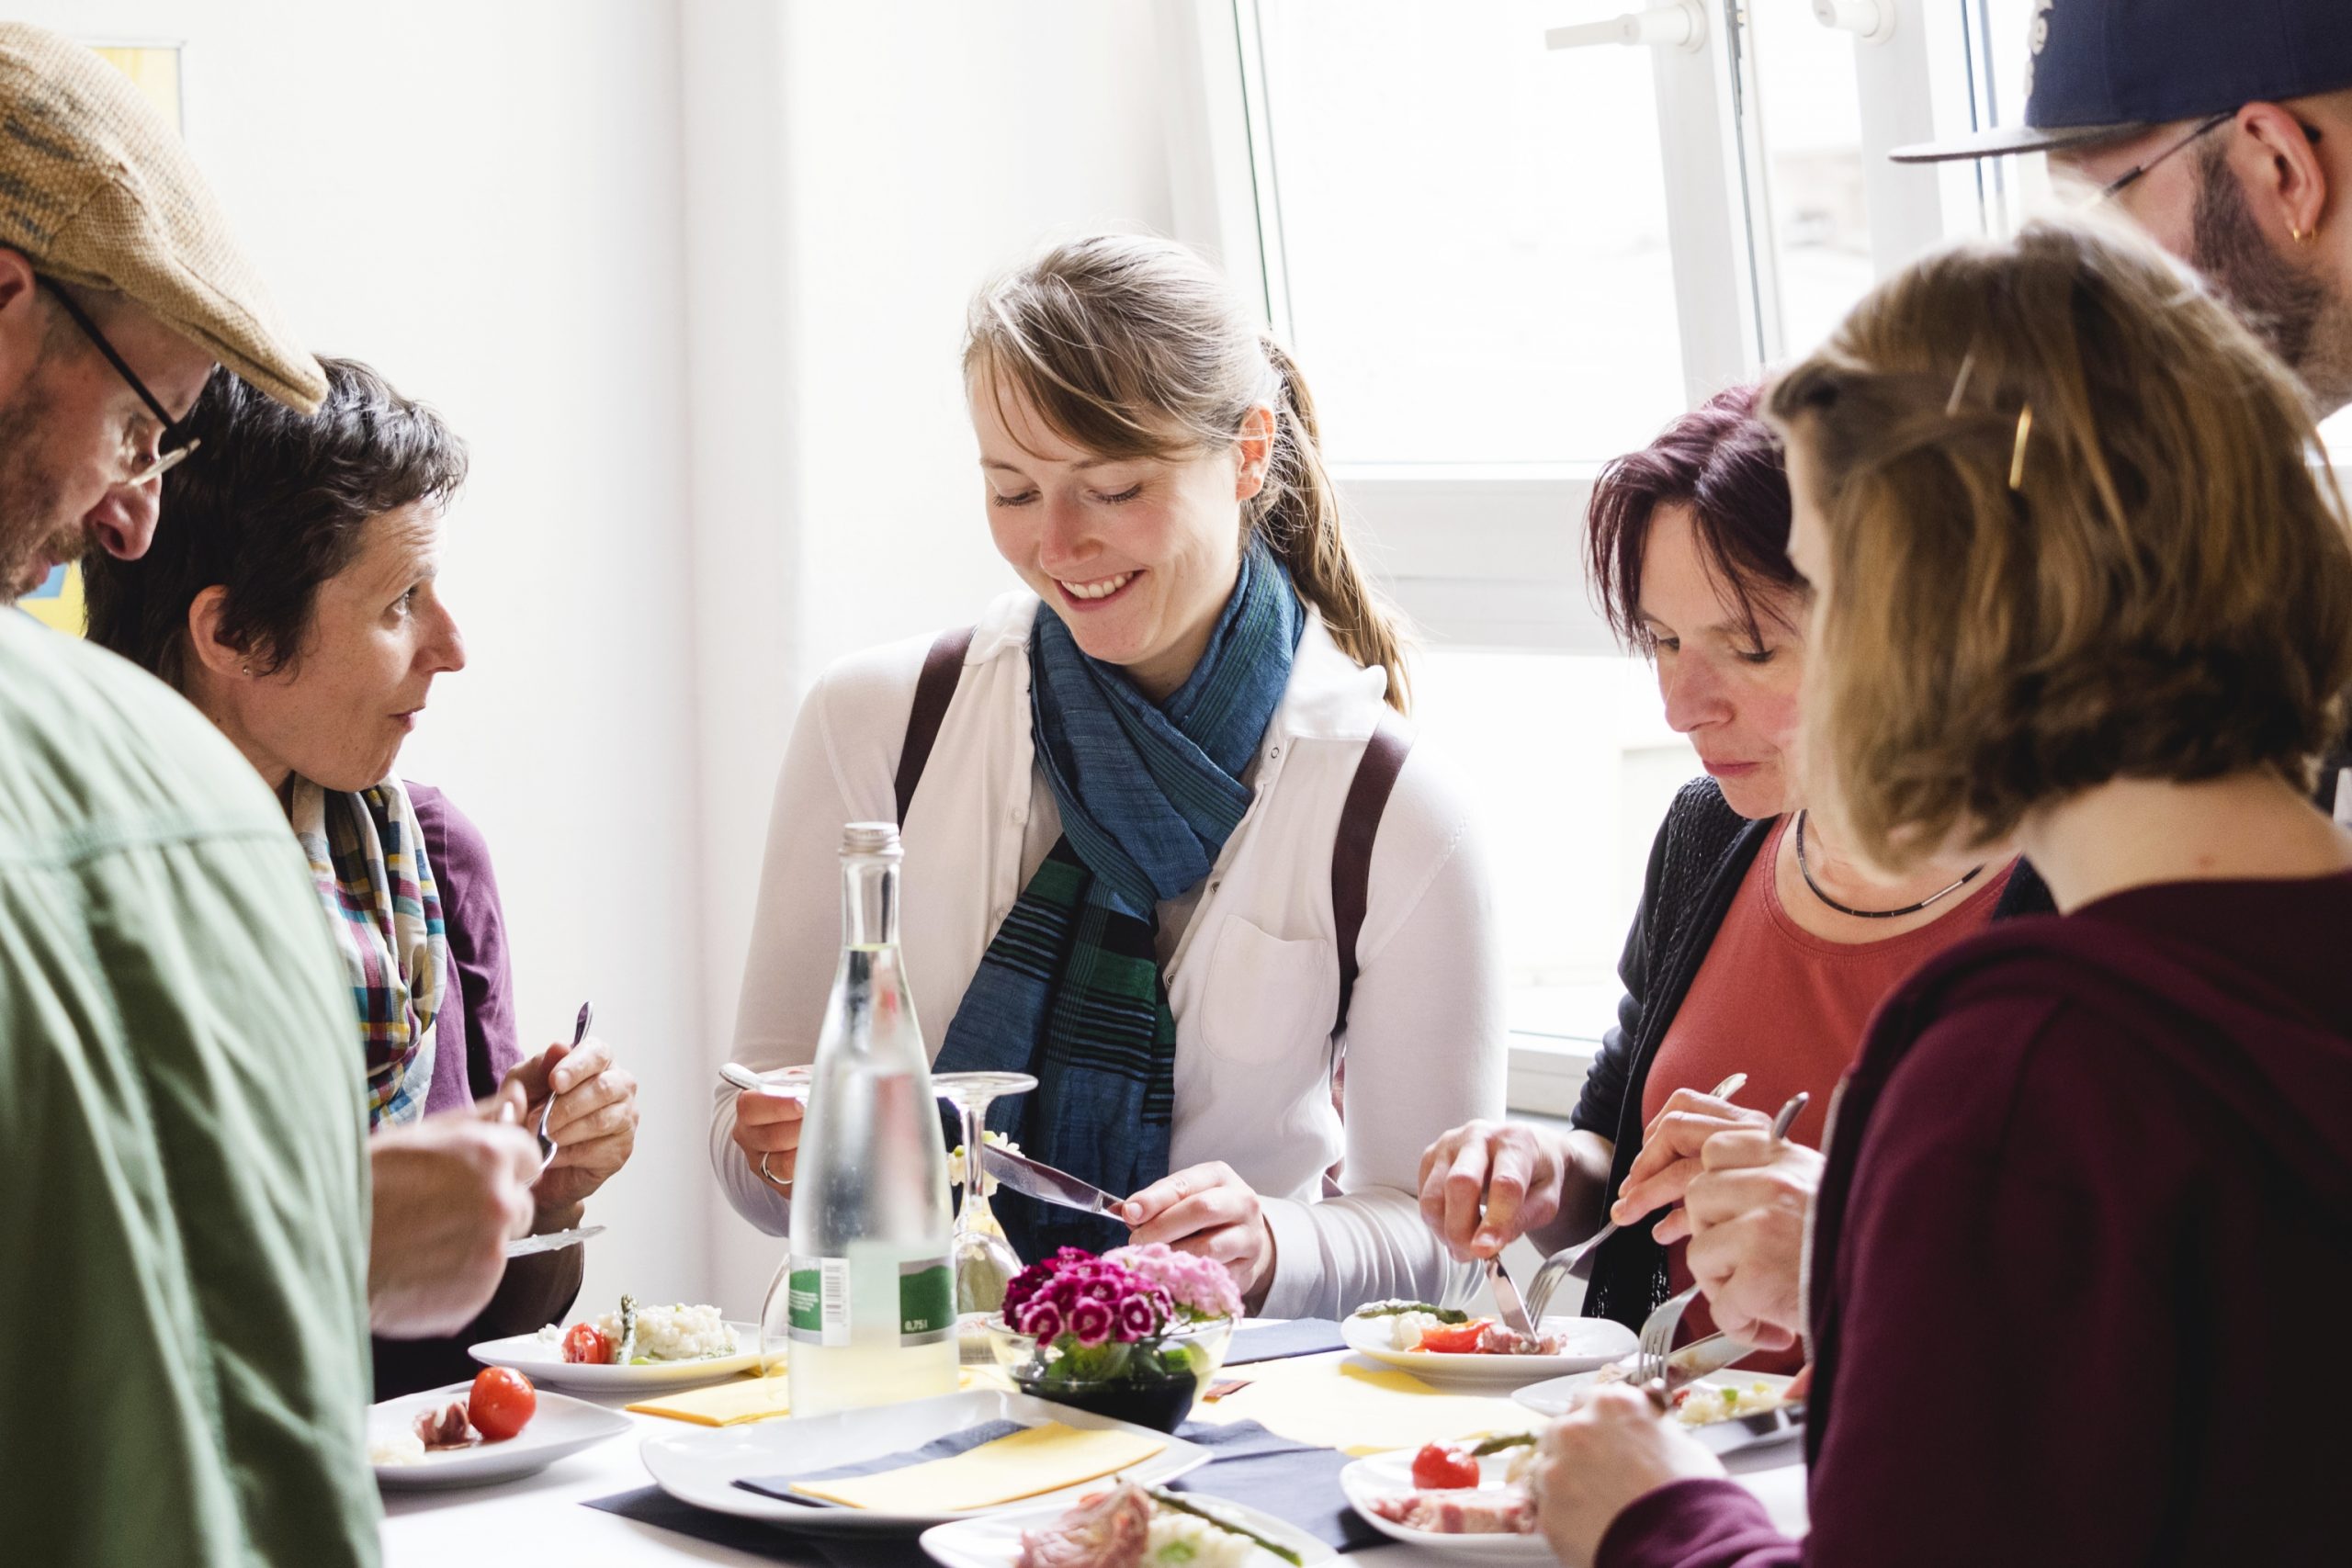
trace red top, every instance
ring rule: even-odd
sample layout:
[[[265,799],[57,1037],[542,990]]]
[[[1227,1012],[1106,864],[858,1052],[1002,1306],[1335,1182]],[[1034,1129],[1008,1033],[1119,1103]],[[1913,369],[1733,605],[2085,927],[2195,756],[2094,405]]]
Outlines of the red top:
[[[1869,1019],[1883,998],[1936,954],[1986,928],[2008,878],[2007,867],[1983,877],[1962,902],[1932,922],[1882,941],[1861,943],[1833,942],[1801,929],[1780,900],[1774,871],[1779,843],[1792,819],[1784,818],[1752,862],[1652,1063],[1642,1096],[1644,1124],[1656,1117],[1677,1089],[1708,1089],[1737,1071],[1749,1078],[1736,1098],[1742,1105],[1773,1111],[1800,1090],[1812,1097],[1789,1135],[1807,1146],[1820,1148],[1831,1096],[1858,1055]],[[1704,1300],[1693,1303],[1683,1319],[1685,1339],[1713,1332]],[[1682,1243],[1668,1248],[1669,1284],[1677,1292],[1691,1284]],[[1752,1359],[1743,1365],[1764,1371],[1795,1371],[1803,1358],[1793,1352],[1785,1357]]]
[[[1781,1564],[2093,1568],[2155,1563],[2338,1564],[2347,1560],[2340,1497],[2352,1464],[2352,1431],[2331,1378],[2330,1325],[2352,1284],[2352,874],[2304,880],[2168,884],[2117,893],[2065,917],[2008,921],[1939,959],[1887,1001],[1849,1079],[1815,1216],[1809,1307],[1817,1358],[1811,1414],[1810,1541],[1783,1541],[1736,1483],[1689,1480],[1657,1489],[1620,1515],[1596,1552],[1599,1568],[1756,1568]]]

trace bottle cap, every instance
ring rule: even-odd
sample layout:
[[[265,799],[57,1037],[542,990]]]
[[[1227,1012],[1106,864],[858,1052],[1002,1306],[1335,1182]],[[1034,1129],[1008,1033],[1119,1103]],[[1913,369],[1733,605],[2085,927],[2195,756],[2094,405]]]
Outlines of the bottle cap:
[[[888,822],[846,823],[843,830],[842,852],[843,855],[879,856],[896,859],[901,855],[898,826]]]

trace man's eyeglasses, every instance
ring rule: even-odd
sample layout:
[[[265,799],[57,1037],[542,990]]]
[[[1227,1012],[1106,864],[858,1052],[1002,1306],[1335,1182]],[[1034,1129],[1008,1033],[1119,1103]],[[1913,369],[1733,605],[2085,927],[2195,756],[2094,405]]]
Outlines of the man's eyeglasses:
[[[2098,189],[2089,205],[2100,205],[2110,201],[2165,161],[2235,118],[2237,111],[2233,109],[2217,113],[2201,121],[2185,135],[2143,163],[2132,167]],[[2310,142],[2316,143],[2322,139],[2320,130],[2304,123],[2301,128]]]
[[[169,438],[175,421],[155,395],[144,384],[78,303],[64,289],[47,278],[51,297],[148,408],[160,425],[159,446]],[[194,439],[158,455],[121,483],[135,488],[155,479],[185,460],[201,443]]]

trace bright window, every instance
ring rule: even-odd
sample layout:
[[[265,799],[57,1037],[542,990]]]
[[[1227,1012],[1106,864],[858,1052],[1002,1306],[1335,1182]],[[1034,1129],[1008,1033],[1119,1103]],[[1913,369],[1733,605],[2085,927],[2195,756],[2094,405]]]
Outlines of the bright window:
[[[1542,35],[1556,4],[1429,4],[1427,0],[1263,0],[1255,9],[1264,72],[1263,114],[1283,243],[1276,263],[1289,299],[1289,333],[1307,365],[1338,460],[1395,464],[1600,460],[1644,441],[1684,403],[1662,171],[1650,73],[1639,59],[1546,54]]]

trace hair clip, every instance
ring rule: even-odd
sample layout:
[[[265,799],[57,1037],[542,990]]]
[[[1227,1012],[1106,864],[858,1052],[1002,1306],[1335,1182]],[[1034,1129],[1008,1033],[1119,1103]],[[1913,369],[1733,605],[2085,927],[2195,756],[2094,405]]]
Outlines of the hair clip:
[[[2021,491],[2027,450],[2033,420],[2033,407],[2029,401],[2022,408],[2017,423],[2012,458],[2008,479],[2008,488],[2012,492]]]
[[[1945,411],[1948,417],[1957,415],[1974,367],[1975,351],[1973,345],[1962,359],[1947,400]]]

